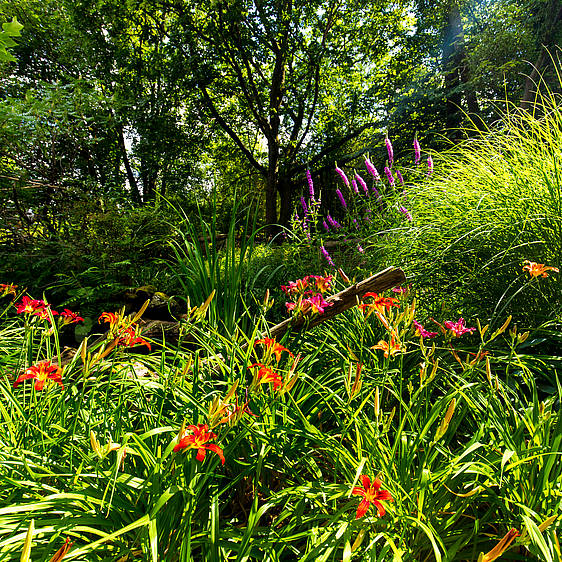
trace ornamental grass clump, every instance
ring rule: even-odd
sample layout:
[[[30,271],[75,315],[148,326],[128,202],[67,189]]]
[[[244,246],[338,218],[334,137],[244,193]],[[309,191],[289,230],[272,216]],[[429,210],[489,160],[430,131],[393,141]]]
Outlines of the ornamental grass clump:
[[[502,120],[484,131],[467,130],[467,139],[432,157],[427,178],[408,186],[409,203],[407,207],[414,220],[389,239],[386,249],[392,262],[405,264],[411,278],[424,284],[430,297],[423,305],[436,314],[441,309],[464,312],[489,318],[494,315],[499,323],[503,315],[510,313],[525,323],[539,323],[558,317],[562,302],[562,285],[558,282],[538,285],[532,283],[512,297],[521,282],[521,263],[526,259],[525,272],[534,279],[543,273],[555,273],[562,262],[562,185],[560,171],[562,167],[562,110],[557,96],[543,89],[530,110],[508,106]],[[503,307],[509,298],[509,308]]]

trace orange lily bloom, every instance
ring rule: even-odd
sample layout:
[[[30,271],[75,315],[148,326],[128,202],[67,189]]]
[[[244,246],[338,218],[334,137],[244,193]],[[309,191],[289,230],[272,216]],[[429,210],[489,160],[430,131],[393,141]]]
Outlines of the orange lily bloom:
[[[273,383],[274,391],[276,391],[283,386],[283,381],[281,375],[277,373],[270,368],[260,363],[256,363],[249,366],[250,369],[257,367],[259,368],[257,375],[257,385],[269,383]]]
[[[366,475],[361,475],[360,478],[363,487],[356,486],[352,489],[352,494],[364,497],[357,508],[356,519],[364,516],[367,512],[371,504],[374,504],[377,509],[378,517],[383,517],[386,512],[384,507],[380,501],[393,501],[391,494],[386,490],[381,490],[381,482],[379,478],[375,478],[371,484],[370,478]]]
[[[68,553],[74,543],[67,537],[64,543],[61,547],[53,556],[50,560],[49,562],[60,562]]]
[[[121,331],[118,336],[118,344],[127,347],[133,347],[137,345],[143,345],[147,346],[150,351],[151,349],[151,345],[135,331],[134,327],[132,326],[128,328]]]
[[[399,306],[397,298],[385,297],[373,292],[368,292],[363,296],[362,300],[369,298],[373,298],[373,302],[371,303],[375,308],[377,310],[384,312],[386,308],[386,310],[390,310],[391,307]]]
[[[542,264],[525,260],[523,268],[524,271],[528,271],[529,275],[533,278],[542,277],[548,277],[547,271],[553,271],[559,274],[559,269],[555,267],[549,266]]]
[[[18,286],[11,283],[9,284],[2,284],[4,283],[0,284],[0,297],[11,295],[16,296],[16,290]]]
[[[203,461],[206,455],[207,450],[215,452],[219,457],[223,466],[225,462],[223,451],[218,445],[208,442],[217,438],[216,434],[208,431],[209,428],[207,424],[199,424],[196,426],[190,425],[180,434],[178,443],[173,450],[175,453],[184,449],[197,449],[197,453],[196,460]],[[193,432],[189,435],[187,431]]]
[[[491,562],[497,559],[509,548],[516,537],[521,536],[517,529],[513,528],[508,531],[508,532],[496,545],[492,550],[482,556],[481,562]]]
[[[392,357],[403,351],[400,343],[393,334],[389,343],[384,340],[380,340],[377,344],[371,347],[371,349],[379,349],[383,351],[385,358]]]
[[[30,367],[21,375],[17,379],[14,383],[14,388],[15,388],[24,381],[34,379],[35,381],[34,387],[36,391],[42,391],[47,380],[53,381],[59,384],[64,390],[64,387],[61,381],[62,377],[62,370],[58,365],[54,364],[47,360]]]
[[[98,319],[98,323],[109,323],[111,331],[113,329],[120,324],[123,320],[122,316],[118,313],[103,312]]]
[[[267,351],[272,353],[276,358],[277,363],[280,361],[282,352],[284,351],[288,352],[291,357],[295,355],[286,348],[278,343],[272,338],[263,338],[254,342],[254,345],[259,344],[263,344],[266,348]]]

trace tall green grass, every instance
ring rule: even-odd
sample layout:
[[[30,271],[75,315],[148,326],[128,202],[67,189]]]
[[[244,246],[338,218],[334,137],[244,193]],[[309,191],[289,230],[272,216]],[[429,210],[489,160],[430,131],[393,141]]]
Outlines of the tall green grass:
[[[503,120],[484,132],[468,131],[471,138],[434,157],[435,172],[419,185],[408,190],[413,206],[414,224],[409,228],[400,230],[393,239],[391,254],[398,265],[403,265],[416,283],[423,284],[427,291],[427,301],[434,310],[442,308],[468,312],[500,320],[508,311],[525,321],[538,323],[558,315],[562,305],[562,285],[560,280],[529,283],[515,295],[525,277],[522,268],[524,259],[555,266],[562,266],[562,109],[557,95],[545,91],[537,100],[532,112],[509,106]]]

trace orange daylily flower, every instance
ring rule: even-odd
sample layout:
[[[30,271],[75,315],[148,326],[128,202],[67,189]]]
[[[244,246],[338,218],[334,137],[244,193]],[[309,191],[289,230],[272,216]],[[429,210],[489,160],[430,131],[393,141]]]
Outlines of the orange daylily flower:
[[[254,341],[254,345],[263,344],[266,348],[267,352],[271,353],[276,356],[276,361],[278,362],[280,361],[282,352],[284,351],[288,352],[291,357],[295,355],[286,348],[275,341],[275,339],[266,337],[262,339]]]
[[[122,323],[123,319],[120,313],[103,312],[98,319],[98,323],[109,323],[110,327],[110,330],[113,330],[117,326]]]
[[[370,478],[366,475],[361,475],[360,478],[363,487],[356,486],[352,489],[352,494],[364,497],[357,508],[356,519],[364,516],[373,503],[377,509],[377,513],[378,517],[383,517],[386,512],[384,507],[380,501],[393,501],[391,494],[386,490],[381,490],[381,482],[379,478],[375,478],[371,484]]]
[[[17,294],[16,290],[18,286],[11,283],[9,284],[5,284],[1,283],[0,286],[0,297],[6,296],[9,295],[13,295],[15,298]]]
[[[257,373],[257,379],[256,384],[259,385],[269,383],[273,383],[274,391],[276,391],[282,387],[283,383],[282,376],[270,368],[260,363],[256,363],[249,366],[250,369],[257,367],[259,369]]]
[[[133,347],[137,345],[145,345],[151,351],[151,344],[141,337],[134,327],[132,326],[128,328],[121,331],[118,336],[118,340],[117,344],[122,346],[129,347]]]
[[[553,271],[559,274],[559,269],[555,267],[549,266],[542,264],[525,260],[523,268],[524,271],[528,271],[529,275],[533,278],[542,277],[548,277],[547,271]]]
[[[71,539],[67,537],[63,545],[57,551],[50,560],[49,562],[60,562],[66,555],[74,544]]]
[[[42,391],[47,380],[50,380],[59,384],[64,390],[64,386],[61,381],[62,377],[62,370],[58,365],[54,364],[47,360],[30,367],[21,375],[17,379],[14,383],[14,388],[15,388],[24,381],[34,379],[35,381],[34,387],[36,391]]]
[[[399,306],[398,299],[390,297],[385,297],[376,293],[372,292],[367,292],[362,298],[363,301],[367,298],[372,298],[373,300],[371,304],[379,311],[390,310],[391,307]]]
[[[377,344],[371,347],[371,349],[379,349],[383,351],[385,358],[392,357],[403,351],[400,343],[396,337],[393,334],[389,343],[384,340],[380,340]]]
[[[223,451],[219,446],[213,443],[208,442],[212,440],[216,440],[217,437],[215,433],[210,432],[207,424],[199,424],[196,426],[190,425],[180,433],[178,442],[172,451],[177,452],[183,449],[197,449],[197,453],[196,460],[203,461],[206,455],[207,450],[215,452],[219,457],[223,466],[225,462]],[[189,431],[193,432],[191,434],[187,433]]]
[[[521,536],[517,529],[513,528],[508,531],[508,532],[496,545],[492,550],[482,556],[481,562],[491,562],[497,559],[509,548],[516,537]]]

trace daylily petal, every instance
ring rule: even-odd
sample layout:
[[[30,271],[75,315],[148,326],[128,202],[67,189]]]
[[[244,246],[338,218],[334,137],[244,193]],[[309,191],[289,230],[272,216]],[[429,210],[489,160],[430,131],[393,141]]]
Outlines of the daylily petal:
[[[206,447],[209,451],[215,452],[219,457],[221,460],[221,462],[224,466],[225,462],[225,458],[222,450],[218,445],[214,444],[207,444]]]
[[[382,517],[384,516],[386,512],[384,507],[380,501],[376,499],[373,502],[378,512],[378,517]]]
[[[368,500],[364,499],[360,503],[357,509],[356,515],[356,519],[357,519],[364,516],[367,512],[370,506],[370,502]]]

